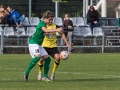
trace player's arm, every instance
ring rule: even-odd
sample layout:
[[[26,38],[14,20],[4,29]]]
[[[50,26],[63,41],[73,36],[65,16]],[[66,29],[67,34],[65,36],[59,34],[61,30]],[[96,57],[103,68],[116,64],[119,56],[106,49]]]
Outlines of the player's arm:
[[[49,30],[45,27],[42,27],[42,30],[46,33],[50,33],[57,32],[61,31],[61,29],[57,30],[52,29],[54,30]]]

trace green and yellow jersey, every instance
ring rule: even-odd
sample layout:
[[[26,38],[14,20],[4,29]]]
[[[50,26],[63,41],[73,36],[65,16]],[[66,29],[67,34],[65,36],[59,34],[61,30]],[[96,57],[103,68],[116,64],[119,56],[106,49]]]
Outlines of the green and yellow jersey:
[[[54,31],[53,36],[52,38],[49,38],[45,36],[42,44],[42,47],[52,48],[57,47],[57,42],[56,44],[57,39],[56,32],[55,33]],[[46,25],[47,29],[49,30],[56,29],[58,27],[53,23],[49,25]]]
[[[40,23],[37,25],[35,33],[34,33],[30,39],[29,44],[37,44],[41,45],[45,36],[44,35],[44,30],[43,32],[42,27],[46,27],[46,23],[44,21],[40,21],[42,22],[38,22]]]

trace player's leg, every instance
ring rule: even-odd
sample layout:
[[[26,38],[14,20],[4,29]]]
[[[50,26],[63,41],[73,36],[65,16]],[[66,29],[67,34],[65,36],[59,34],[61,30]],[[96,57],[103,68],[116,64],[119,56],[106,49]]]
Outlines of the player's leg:
[[[45,57],[40,59],[38,63],[39,69],[38,80],[41,80],[42,78],[42,74],[43,66],[43,62],[44,58],[47,59],[46,61],[45,59],[45,64],[46,66],[43,68],[45,69],[44,72],[44,78],[43,79],[46,77],[48,77],[48,69],[50,68],[44,68],[49,65],[49,61],[47,58],[49,57],[43,56]],[[48,48],[44,48],[48,54],[49,54]],[[45,50],[42,51],[43,53],[44,51]],[[42,54],[45,55],[44,53]],[[47,65],[47,64],[48,64],[48,65]]]
[[[43,68],[43,64],[44,58],[41,58],[38,63],[38,65],[39,69],[38,67],[39,72],[38,76],[38,80],[41,80],[42,79],[42,75],[43,71],[42,73]],[[44,48],[48,54],[49,54],[48,48]],[[43,53],[43,55],[44,55],[44,54]]]
[[[55,49],[54,47],[51,51],[51,54],[50,55],[55,59],[52,71],[51,80],[54,80],[55,78],[55,72],[60,63],[60,59],[59,52],[56,46]]]
[[[40,51],[41,55],[43,58],[45,62],[44,63],[44,74],[42,80],[46,81],[50,81],[49,77],[48,79],[48,74],[50,62],[51,60],[45,49],[42,47],[40,47]]]
[[[51,78],[52,82],[55,78],[55,72],[58,67],[60,63],[60,59],[59,54],[55,54],[54,59],[55,59],[52,71]]]
[[[48,77],[49,68],[50,62],[51,61],[50,57],[46,56],[44,56],[45,61],[44,66],[44,72],[42,80],[45,81],[49,82],[50,81],[51,81]]]
[[[28,76],[30,71],[36,64],[40,59],[40,52],[39,45],[35,44],[31,45],[30,43],[29,48],[29,50],[32,57],[33,58],[30,62],[24,74],[24,78],[25,82],[28,82]]]
[[[38,68],[39,72],[38,76],[38,80],[42,80],[43,67],[43,63],[44,59],[42,57],[38,62]]]
[[[54,57],[55,60],[54,63],[52,71],[52,73],[56,73],[55,72],[60,62],[59,54],[55,54]]]

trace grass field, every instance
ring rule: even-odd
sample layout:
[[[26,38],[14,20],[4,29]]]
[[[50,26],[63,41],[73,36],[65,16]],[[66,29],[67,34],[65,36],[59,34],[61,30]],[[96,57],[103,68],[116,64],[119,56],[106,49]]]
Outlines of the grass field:
[[[51,83],[40,81],[37,80],[38,70],[38,66],[36,65],[32,70],[30,73],[29,78],[29,82],[27,83],[26,84],[23,80],[23,73],[28,65],[29,62],[31,58],[29,54],[6,54],[0,55],[0,90],[120,90],[120,54],[114,54],[110,53],[112,54],[71,54],[68,60],[64,61],[62,60],[60,65],[56,72],[56,79],[55,81]],[[49,75],[50,75],[54,60],[52,60],[51,63]]]

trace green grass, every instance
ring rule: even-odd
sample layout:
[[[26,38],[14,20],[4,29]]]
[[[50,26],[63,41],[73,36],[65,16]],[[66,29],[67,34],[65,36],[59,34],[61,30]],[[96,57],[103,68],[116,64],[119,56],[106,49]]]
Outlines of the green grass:
[[[61,60],[60,66],[58,68],[56,72],[56,79],[55,81],[51,83],[40,81],[37,80],[38,70],[37,64],[31,71],[29,77],[29,82],[27,83],[26,84],[23,80],[23,73],[28,65],[31,58],[29,54],[2,54],[4,55],[0,55],[0,90],[120,90],[120,54],[71,54],[68,60],[64,61],[65,60]],[[49,76],[51,76],[50,75],[54,60],[51,61]]]

